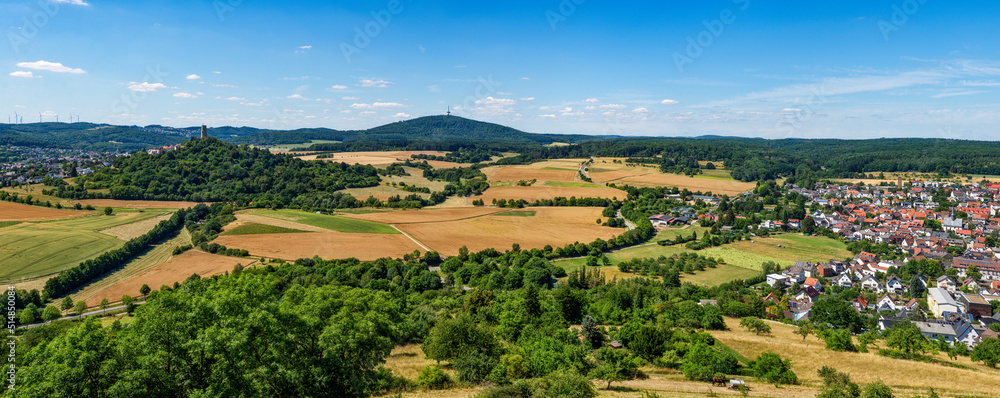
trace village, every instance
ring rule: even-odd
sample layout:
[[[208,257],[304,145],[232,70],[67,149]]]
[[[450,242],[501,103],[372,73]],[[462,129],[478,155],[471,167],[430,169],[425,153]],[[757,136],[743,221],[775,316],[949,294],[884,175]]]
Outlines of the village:
[[[73,176],[89,174],[98,169],[110,166],[113,159],[122,156],[130,155],[123,151],[107,152],[85,151],[69,149],[47,148],[16,146],[0,146],[0,154],[5,154],[0,160],[0,186],[9,186],[23,184],[41,183],[47,178],[55,180]]]
[[[808,197],[815,225],[829,230],[847,242],[858,242],[866,247],[881,248],[878,254],[863,250],[847,261],[835,259],[821,263],[798,262],[787,270],[766,275],[766,284],[776,289],[763,299],[776,309],[768,316],[796,321],[809,320],[814,303],[826,295],[836,295],[849,303],[858,312],[871,318],[870,324],[883,331],[902,321],[912,321],[929,340],[946,342],[950,345],[962,344],[971,349],[985,339],[998,337],[996,324],[1000,323],[1000,261],[996,252],[997,236],[1000,231],[1000,204],[992,200],[1000,190],[1000,184],[991,183],[963,185],[930,181],[914,181],[904,186],[901,180],[895,185],[874,186],[818,184],[811,189],[787,185],[788,190]],[[804,220],[765,220],[757,229],[786,230],[799,228]]]

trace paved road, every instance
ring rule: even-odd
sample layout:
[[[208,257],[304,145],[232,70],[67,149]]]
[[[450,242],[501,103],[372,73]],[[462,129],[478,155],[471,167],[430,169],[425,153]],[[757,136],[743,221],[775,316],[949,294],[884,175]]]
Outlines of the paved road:
[[[621,210],[618,210],[616,214],[617,219],[618,218],[622,218],[629,230],[633,230],[637,227],[631,222],[627,219],[624,219],[621,214]]]
[[[70,315],[64,316],[56,320],[69,320],[76,319],[84,317],[92,316],[114,311],[127,309],[125,305],[117,305],[119,306],[109,307],[105,310],[97,310],[86,312],[80,315]],[[48,324],[52,322],[50,321],[46,322],[25,325],[18,326],[18,329],[25,329]],[[145,304],[146,300],[141,302],[137,302],[134,304],[138,305]]]

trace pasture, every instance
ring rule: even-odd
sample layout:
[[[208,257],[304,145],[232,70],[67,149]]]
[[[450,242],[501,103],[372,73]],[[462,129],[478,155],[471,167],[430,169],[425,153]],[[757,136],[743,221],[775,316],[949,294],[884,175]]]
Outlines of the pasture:
[[[288,233],[302,233],[307,231],[265,224],[249,223],[245,223],[234,228],[229,228],[220,235],[246,235],[265,234]]]
[[[300,258],[310,258],[316,256],[326,259],[345,258],[355,257],[361,260],[373,260],[384,257],[400,258],[417,250],[423,251],[419,246],[403,234],[369,233],[345,233],[333,232],[311,233],[290,233],[254,235],[227,235],[216,238],[213,242],[231,248],[248,250],[252,255],[293,261]]]
[[[334,231],[348,233],[391,234],[398,234],[398,231],[387,225],[381,224],[377,222],[372,222],[361,219],[325,215],[292,210],[277,210],[275,211],[255,211],[247,214],[256,215],[308,225]]]
[[[87,211],[66,210],[28,205],[4,201],[0,201],[0,221],[11,221],[15,222],[24,221],[35,221],[52,220],[86,216],[95,213]]]
[[[61,220],[27,223],[6,227],[0,237],[0,280],[7,281],[37,277],[56,273],[75,266],[81,262],[122,246],[125,242],[97,231],[158,217],[161,213],[120,213],[112,216],[94,215]]]
[[[51,189],[51,188],[39,183],[40,184],[30,184],[13,187],[8,187],[0,188],[0,190],[13,194],[17,194],[21,197],[32,196],[34,200],[38,200],[42,202],[49,202],[54,206],[60,204],[65,207],[72,207],[70,200],[48,195],[43,195],[41,191]],[[72,183],[72,179],[66,179],[66,181]]]

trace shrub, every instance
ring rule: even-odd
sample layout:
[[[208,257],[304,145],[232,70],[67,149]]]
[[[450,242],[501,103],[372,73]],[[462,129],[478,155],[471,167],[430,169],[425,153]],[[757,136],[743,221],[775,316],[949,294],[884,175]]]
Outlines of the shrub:
[[[450,379],[438,368],[432,365],[428,365],[421,370],[416,381],[417,385],[424,386],[434,389],[441,388],[450,383]]]
[[[763,352],[751,364],[754,376],[764,379],[772,383],[781,384],[797,384],[797,377],[791,369],[790,359],[782,360],[779,355],[771,352]]]

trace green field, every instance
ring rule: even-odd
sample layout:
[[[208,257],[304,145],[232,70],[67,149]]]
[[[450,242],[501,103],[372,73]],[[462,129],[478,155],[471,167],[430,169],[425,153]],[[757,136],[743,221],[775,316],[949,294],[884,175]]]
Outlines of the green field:
[[[684,229],[677,227],[671,227],[663,230],[657,233],[651,241],[669,240],[673,240],[680,236],[688,237],[694,232],[696,232],[700,238],[705,232],[710,230],[710,228],[693,225]]]
[[[718,180],[727,181],[738,181],[731,177],[731,173],[729,170],[717,169],[712,170],[706,169],[702,169],[700,174],[693,176],[696,178],[701,178]]]
[[[162,211],[161,212],[125,213],[112,216],[94,215],[70,219],[39,222],[27,222],[5,228],[0,237],[0,280],[16,280],[53,274],[75,266],[81,262],[122,246],[124,242],[113,237],[96,231],[116,226],[140,221],[161,215]]]
[[[278,210],[276,211],[261,211],[248,213],[252,214],[301,223],[340,232],[351,233],[368,233],[391,234],[398,234],[399,232],[390,226],[385,224],[347,218],[289,210]]]
[[[295,148],[300,148],[307,147],[313,144],[333,143],[337,143],[341,141],[321,140],[313,140],[307,143],[291,144],[269,146],[265,148],[271,151],[286,152],[290,151]]]
[[[764,261],[773,261],[785,267],[793,265],[796,261],[821,262],[833,259],[844,259],[851,256],[844,243],[821,236],[808,237],[796,234],[790,234],[767,238],[755,238],[755,244],[748,241],[740,241],[727,245],[709,248],[695,252],[703,256],[716,258],[732,268],[719,267],[734,272],[722,272],[717,269],[705,271],[706,275],[688,276],[687,280],[705,285],[716,285],[736,279],[744,279],[759,272]],[[662,255],[667,257],[686,252],[693,252],[682,245],[660,246],[654,243],[642,245],[607,254],[613,268],[619,262],[635,258],[656,258]],[[587,263],[585,258],[553,261],[553,264],[562,267],[568,271],[577,269]],[[698,231],[700,237],[703,231],[690,226],[687,230],[671,229],[658,233],[657,240],[662,236],[670,239],[669,233],[689,235],[692,230]],[[778,243],[784,247],[778,248]]]
[[[21,223],[20,221],[3,221],[1,222],[0,223],[0,228],[2,228],[14,225]]]
[[[253,223],[248,223],[237,227],[223,233],[220,235],[241,235],[264,234],[291,233],[303,233],[307,231],[269,225]]]
[[[499,213],[493,215],[500,216],[507,216],[524,217],[528,217],[535,216],[537,212],[533,211],[509,211],[505,212]]]
[[[688,282],[705,286],[714,286],[734,280],[739,279],[747,279],[760,275],[759,271],[728,264],[719,264],[714,268],[707,268],[703,271],[696,272],[693,274],[681,273],[681,282]]]
[[[582,187],[586,188],[597,187],[602,187],[602,185],[598,184],[583,182],[566,182],[552,181],[548,181],[543,185],[547,186],[564,187]]]

